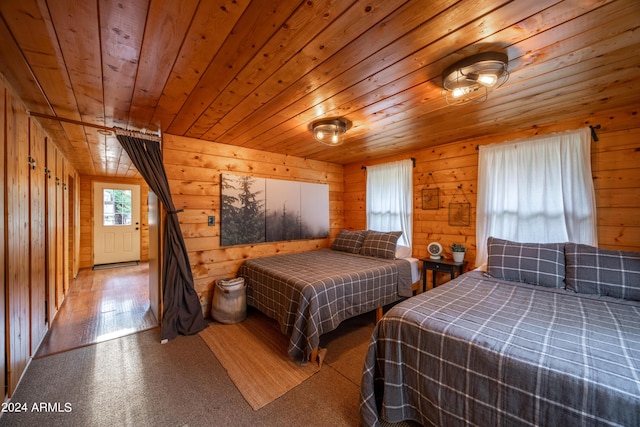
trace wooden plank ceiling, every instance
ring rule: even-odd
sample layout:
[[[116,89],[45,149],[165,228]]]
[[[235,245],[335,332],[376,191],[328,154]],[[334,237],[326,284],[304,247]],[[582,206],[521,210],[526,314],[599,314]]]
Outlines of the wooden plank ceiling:
[[[594,112],[619,110],[640,104],[638,79],[640,60],[640,2],[636,0],[512,0],[411,0],[315,0],[1,0],[0,5],[0,71],[33,114],[63,118],[96,125],[174,134],[324,161],[345,164],[492,133],[541,127],[559,120],[576,118],[585,124]],[[133,176],[137,173],[113,136],[102,135],[96,128],[50,119],[38,118],[81,175]],[[441,94],[441,72],[449,65],[469,55],[487,50],[507,53],[511,78],[483,103],[448,107]],[[307,125],[320,118],[342,116],[354,123],[341,147],[328,147],[313,141]]]

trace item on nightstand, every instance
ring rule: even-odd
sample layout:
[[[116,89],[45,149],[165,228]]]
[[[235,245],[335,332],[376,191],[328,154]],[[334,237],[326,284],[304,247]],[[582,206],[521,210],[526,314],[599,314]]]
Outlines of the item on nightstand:
[[[440,243],[436,242],[432,242],[427,245],[427,249],[429,253],[431,259],[440,259],[442,255],[443,251],[442,245]]]
[[[240,277],[233,279],[218,279],[215,285],[211,311],[211,315],[213,319],[221,323],[227,324],[231,324],[239,322],[245,319],[247,310],[246,297],[246,286],[244,278]]]
[[[466,251],[466,249],[464,245],[456,243],[455,243],[451,245],[451,248],[452,254],[454,262],[463,262]]]

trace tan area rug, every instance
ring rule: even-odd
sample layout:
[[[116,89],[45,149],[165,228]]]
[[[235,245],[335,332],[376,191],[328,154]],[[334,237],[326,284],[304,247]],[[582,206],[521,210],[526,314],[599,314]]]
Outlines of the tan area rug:
[[[277,322],[256,311],[250,310],[246,319],[240,323],[228,324],[212,323],[199,334],[223,366],[234,383],[245,399],[254,410],[258,410],[289,391],[319,371],[319,365],[312,363],[302,366],[292,361],[287,355],[288,337],[280,332]]]

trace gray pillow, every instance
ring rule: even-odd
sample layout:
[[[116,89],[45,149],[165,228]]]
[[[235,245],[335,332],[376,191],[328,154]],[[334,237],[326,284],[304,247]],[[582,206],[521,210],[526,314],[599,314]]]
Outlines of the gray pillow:
[[[567,275],[566,279],[567,289],[580,293],[608,296],[629,300],[640,301],[640,253],[636,252],[603,249],[583,244],[567,243],[566,252]]]
[[[490,237],[488,241],[488,251],[487,274],[495,278],[515,282],[520,282],[552,288],[565,288],[565,262],[564,243],[521,243]]]
[[[402,235],[402,231],[392,232],[381,232],[368,230],[360,252],[363,255],[387,259],[394,259],[395,255],[398,238]]]
[[[366,230],[351,231],[343,229],[339,233],[332,244],[331,249],[338,251],[342,251],[356,254],[360,252],[363,243],[366,235]]]

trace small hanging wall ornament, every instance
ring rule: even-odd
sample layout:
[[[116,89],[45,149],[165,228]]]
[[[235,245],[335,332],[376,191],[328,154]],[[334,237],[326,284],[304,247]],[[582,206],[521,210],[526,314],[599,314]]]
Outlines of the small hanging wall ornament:
[[[439,188],[436,183],[431,173],[429,173],[428,177],[422,190],[422,210],[435,210],[439,209]],[[427,188],[429,184],[429,177],[433,183],[436,188]]]
[[[454,193],[449,204],[449,226],[470,226],[470,204],[464,193],[462,189],[462,185],[458,185],[457,189]],[[459,191],[461,193],[462,197],[465,202],[454,202]]]

